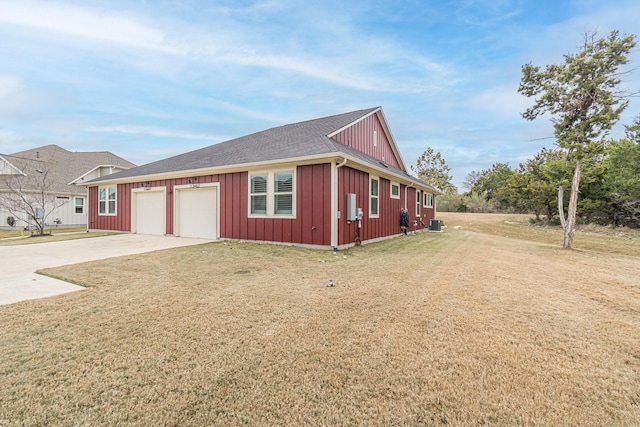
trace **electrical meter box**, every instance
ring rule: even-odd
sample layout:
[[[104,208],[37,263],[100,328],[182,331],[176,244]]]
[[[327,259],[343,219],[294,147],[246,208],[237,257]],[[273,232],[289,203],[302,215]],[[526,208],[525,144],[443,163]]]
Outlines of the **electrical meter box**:
[[[347,221],[353,221],[357,220],[356,203],[356,194],[352,193],[348,193],[347,196]]]

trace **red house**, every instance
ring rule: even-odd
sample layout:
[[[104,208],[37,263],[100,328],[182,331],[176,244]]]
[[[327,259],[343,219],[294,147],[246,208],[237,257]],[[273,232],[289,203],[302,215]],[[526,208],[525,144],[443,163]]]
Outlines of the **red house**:
[[[322,248],[342,248],[363,242],[370,242],[401,234],[400,217],[402,207],[409,211],[411,228],[416,220],[419,228],[436,217],[435,198],[441,191],[408,174],[381,107],[377,107],[273,128],[96,179],[88,183],[89,229],[126,231],[137,233],[216,239],[233,239],[294,244]]]

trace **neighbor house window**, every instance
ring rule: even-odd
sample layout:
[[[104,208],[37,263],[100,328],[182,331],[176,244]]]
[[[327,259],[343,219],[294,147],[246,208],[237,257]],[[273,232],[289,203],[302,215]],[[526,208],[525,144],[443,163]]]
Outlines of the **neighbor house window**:
[[[375,218],[379,216],[379,179],[376,177],[370,177],[370,205],[369,216]]]
[[[393,199],[399,199],[400,197],[400,187],[398,183],[391,182],[391,188],[390,197]]]
[[[116,215],[117,186],[110,186],[108,187],[99,187],[98,196],[98,207],[100,215]]]
[[[85,201],[84,197],[75,197],[74,200],[74,213],[77,214],[84,214],[84,211]]]
[[[424,193],[423,198],[423,207],[432,207],[433,205],[433,195],[430,193]]]
[[[416,216],[420,216],[421,200],[421,192],[418,190],[416,190]]]
[[[290,217],[295,215],[295,171],[290,170],[284,171],[265,172],[250,174],[250,205],[249,216],[286,216]]]

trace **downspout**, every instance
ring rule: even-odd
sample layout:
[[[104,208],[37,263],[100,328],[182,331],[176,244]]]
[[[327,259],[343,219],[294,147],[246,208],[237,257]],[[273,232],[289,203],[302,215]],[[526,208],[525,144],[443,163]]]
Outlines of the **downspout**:
[[[434,193],[433,195],[433,203],[434,219],[437,219],[437,197]]]
[[[408,210],[407,199],[407,194],[408,196],[407,189],[413,187],[414,183],[410,181],[408,185],[405,185],[405,198],[404,208]]]
[[[348,162],[346,157],[341,161],[343,162],[337,164],[333,162],[331,164],[332,171],[331,176],[331,193],[332,191],[331,200],[331,244],[332,248],[337,249],[338,245],[338,196],[339,192],[338,179],[338,169],[345,165]]]

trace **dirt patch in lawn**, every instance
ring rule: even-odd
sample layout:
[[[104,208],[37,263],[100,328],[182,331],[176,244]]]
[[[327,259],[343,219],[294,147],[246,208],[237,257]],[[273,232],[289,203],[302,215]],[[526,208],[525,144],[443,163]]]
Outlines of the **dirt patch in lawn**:
[[[419,234],[338,252],[232,242],[222,242],[52,269],[55,274],[89,285],[87,291],[0,307],[0,376],[0,425],[598,425],[638,425],[640,417],[640,258],[591,250],[567,251],[551,245],[463,229]]]

